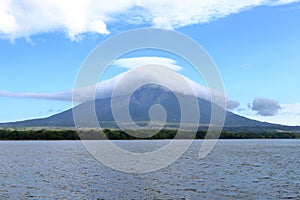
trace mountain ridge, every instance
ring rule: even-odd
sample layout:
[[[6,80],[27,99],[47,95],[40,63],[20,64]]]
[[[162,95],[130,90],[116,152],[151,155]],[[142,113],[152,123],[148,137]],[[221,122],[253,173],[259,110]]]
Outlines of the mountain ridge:
[[[93,128],[98,127],[98,121],[102,128],[118,128],[113,116],[111,106],[111,98],[105,98],[101,99],[98,99],[94,101],[97,118],[97,123],[91,123],[91,118],[89,110],[91,107],[91,101],[80,104],[75,107],[54,115],[48,117],[7,123],[0,123],[0,128],[17,128],[40,127],[58,127],[73,128],[75,127],[73,113],[74,110],[82,115],[81,119],[86,120],[80,123],[85,125],[83,127]],[[129,109],[133,122],[144,126],[150,122],[149,111],[152,105],[159,104],[165,108],[167,115],[166,122],[163,128],[178,128],[181,118],[180,106],[177,98],[176,97],[181,95],[181,98],[191,98],[190,96],[179,94],[175,94],[167,89],[160,86],[147,85],[137,89],[132,95],[129,100]],[[293,131],[300,132],[300,126],[288,126],[257,121],[241,116],[235,114],[229,111],[225,111],[226,115],[225,119],[224,130],[234,130],[235,132],[242,131],[253,131],[257,132],[264,131]],[[199,129],[204,130],[209,126],[211,115],[211,109],[212,103],[204,99],[197,98],[200,111]],[[116,97],[115,102],[122,103],[126,100],[125,97]],[[222,109],[221,107],[217,106],[217,109]]]

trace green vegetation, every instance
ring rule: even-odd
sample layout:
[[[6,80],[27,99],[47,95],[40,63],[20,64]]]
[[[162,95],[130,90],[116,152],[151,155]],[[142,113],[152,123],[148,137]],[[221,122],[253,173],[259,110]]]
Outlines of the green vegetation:
[[[99,140],[107,138],[111,140],[124,140],[147,139],[173,139],[176,135],[176,139],[204,139],[206,135],[206,131],[199,131],[195,134],[191,132],[186,131],[179,134],[176,129],[161,130],[156,134],[152,136],[150,130],[140,130],[130,135],[123,131],[119,130],[104,129],[103,131],[95,129],[86,130],[82,130],[78,132],[75,130],[50,130],[46,129],[36,130],[24,129],[26,130],[10,129],[0,129],[0,140],[77,140],[81,139],[92,140]],[[239,132],[222,132],[219,138],[222,139],[289,139],[300,138],[300,134],[291,132],[265,132],[261,133]],[[210,138],[214,138],[213,134]]]
[[[3,129],[1,130],[0,131],[0,140],[76,140],[80,139],[78,136],[77,132],[73,130],[44,130],[46,129],[38,130],[22,130],[12,129],[14,130],[8,129]]]

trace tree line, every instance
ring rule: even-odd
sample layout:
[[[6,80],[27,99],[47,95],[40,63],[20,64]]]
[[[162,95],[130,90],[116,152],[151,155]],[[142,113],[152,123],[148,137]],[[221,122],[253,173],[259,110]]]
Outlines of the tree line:
[[[152,136],[153,132],[149,130],[129,131],[128,132],[120,130],[106,129],[100,130],[96,129],[82,130],[78,131],[74,130],[50,130],[46,129],[34,130],[0,129],[0,140],[78,140],[82,139],[91,140],[101,140],[105,139],[116,140],[124,140],[147,139],[204,139],[208,133],[205,131],[197,131],[196,134],[188,131],[184,131],[179,133],[174,129],[166,129],[158,131],[158,132]],[[300,134],[291,132],[264,132],[260,133],[242,132],[222,132],[219,139],[289,139],[300,138]],[[210,134],[207,138],[217,138],[217,135]]]

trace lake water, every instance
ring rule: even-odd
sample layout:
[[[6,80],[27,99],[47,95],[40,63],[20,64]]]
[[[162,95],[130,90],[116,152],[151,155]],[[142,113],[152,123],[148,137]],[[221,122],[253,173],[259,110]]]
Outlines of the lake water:
[[[198,152],[201,141],[196,141],[186,153],[178,160],[169,166],[158,171],[144,174],[130,174],[116,171],[105,166],[93,158],[85,149],[80,141],[0,141],[0,199],[125,199],[300,199],[300,140],[219,140],[212,152],[204,159],[198,159]],[[156,145],[164,144],[165,141],[155,141],[116,141],[121,145],[126,145],[132,148],[141,148],[146,149]]]

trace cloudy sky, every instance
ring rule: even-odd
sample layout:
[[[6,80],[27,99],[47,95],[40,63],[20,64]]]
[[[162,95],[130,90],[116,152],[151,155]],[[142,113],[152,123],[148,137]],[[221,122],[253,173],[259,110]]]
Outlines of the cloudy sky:
[[[300,2],[293,0],[188,0],[184,1],[176,0],[154,1],[134,0],[110,1],[82,0],[75,1],[67,0],[1,0],[0,6],[0,122],[14,121],[47,116],[72,107],[70,96],[80,66],[89,53],[104,40],[124,31],[142,27],[153,27],[174,30],[187,35],[203,46],[213,59],[221,74],[232,111],[243,116],[258,120],[291,125],[300,125],[300,96],[299,89],[300,81],[299,77],[300,71]],[[166,65],[199,84],[203,84],[202,80],[181,60],[162,53],[146,51],[142,53],[131,55],[131,58],[123,58],[115,62],[115,66],[111,68],[103,78],[109,81],[113,76],[131,69],[150,60]]]

